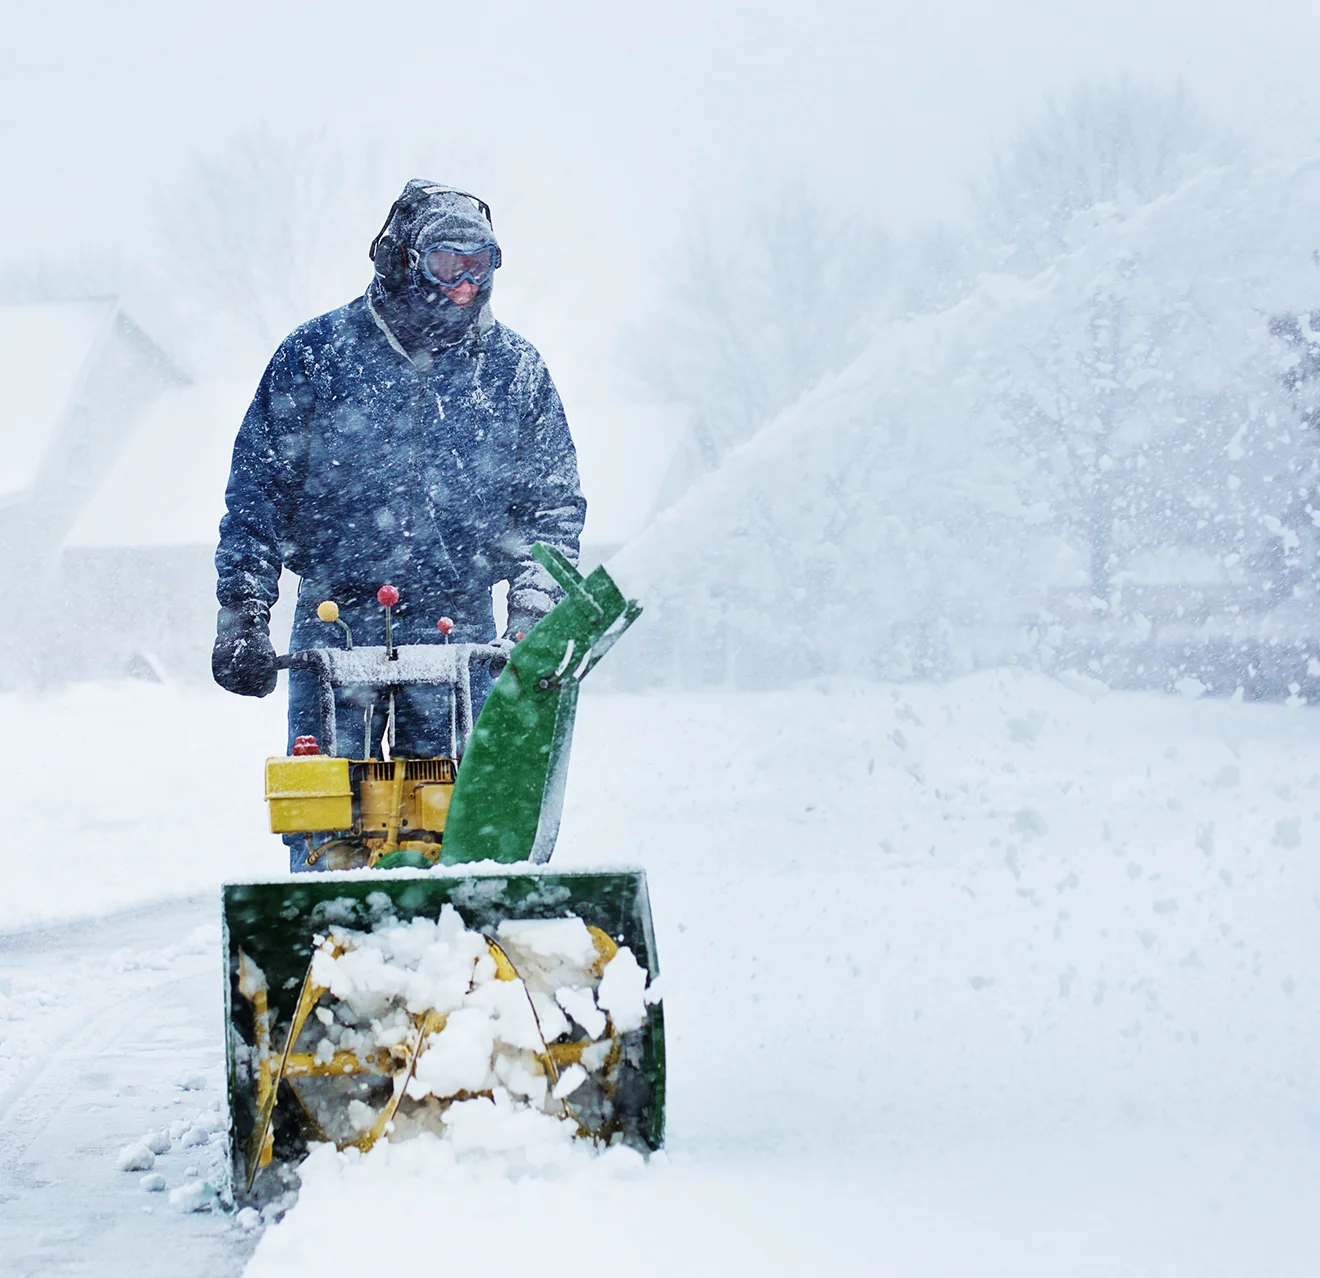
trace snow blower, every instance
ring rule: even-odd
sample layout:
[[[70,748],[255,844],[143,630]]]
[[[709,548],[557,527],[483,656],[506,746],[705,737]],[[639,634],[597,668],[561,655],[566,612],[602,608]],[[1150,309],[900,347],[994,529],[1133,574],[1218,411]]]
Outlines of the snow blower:
[[[546,867],[557,837],[579,683],[640,613],[601,567],[583,579],[563,556],[539,544],[533,552],[565,591],[564,598],[517,644],[393,645],[388,621],[398,591],[383,586],[377,596],[386,611],[386,646],[356,648],[344,623],[343,646],[290,653],[280,664],[314,671],[320,694],[321,738],[298,738],[291,755],[266,761],[266,794],[274,833],[304,835],[314,872],[265,883],[229,883],[223,887],[228,1083],[233,1184],[239,1199],[264,1202],[293,1182],[292,1171],[314,1141],[362,1150],[423,1131],[454,1135],[486,1120],[558,1125],[556,1136],[656,1150],[663,1139],[665,1070],[662,1008],[647,986],[659,976],[645,876],[639,868],[552,873]],[[417,683],[449,689],[453,745],[448,757],[349,759],[336,750],[335,689],[385,701],[388,743],[398,689]],[[471,671],[482,662],[499,674],[476,722],[472,723]],[[339,617],[330,599],[317,612],[331,626]],[[375,701],[366,701],[368,755]]]

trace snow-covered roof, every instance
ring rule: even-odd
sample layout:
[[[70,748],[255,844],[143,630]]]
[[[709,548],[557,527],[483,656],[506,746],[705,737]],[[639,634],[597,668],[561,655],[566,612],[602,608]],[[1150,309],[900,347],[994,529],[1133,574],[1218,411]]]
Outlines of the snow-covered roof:
[[[251,384],[219,382],[167,390],[154,403],[65,539],[65,548],[214,545],[217,539],[234,439],[255,387]]]
[[[28,488],[36,477],[40,464],[80,386],[93,353],[109,331],[117,306],[108,300],[75,303],[3,305],[0,310],[0,499]]]

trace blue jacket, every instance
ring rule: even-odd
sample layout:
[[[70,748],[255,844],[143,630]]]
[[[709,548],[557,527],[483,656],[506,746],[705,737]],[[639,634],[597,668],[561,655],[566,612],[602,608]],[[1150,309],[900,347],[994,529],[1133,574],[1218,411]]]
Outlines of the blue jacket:
[[[365,297],[302,325],[282,343],[268,366],[237,436],[216,558],[219,603],[239,610],[275,602],[281,566],[328,587],[370,587],[389,581],[402,590],[487,597],[491,584],[509,580],[510,630],[525,629],[552,605],[556,587],[528,552],[539,539],[576,561],[584,513],[574,448],[558,394],[538,352],[520,336],[487,316],[454,345],[413,362]]]

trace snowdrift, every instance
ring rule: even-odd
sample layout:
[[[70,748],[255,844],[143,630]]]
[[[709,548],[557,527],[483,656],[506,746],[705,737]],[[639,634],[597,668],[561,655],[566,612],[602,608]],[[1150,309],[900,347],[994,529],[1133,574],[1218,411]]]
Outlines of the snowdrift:
[[[1097,571],[1113,575],[1098,604],[1122,608],[1109,596],[1126,561],[1163,545],[1213,554],[1240,595],[1284,593],[1288,582],[1271,567],[1314,528],[1306,511],[1297,533],[1297,477],[1311,471],[1310,446],[1281,380],[1291,356],[1269,331],[1272,316],[1308,310],[1319,294],[1320,160],[1303,163],[1252,168],[1247,162],[1208,170],[1168,196],[1137,208],[1104,205],[1076,218],[1068,251],[1033,280],[987,275],[970,296],[947,312],[887,324],[849,369],[820,385],[740,448],[611,562],[632,593],[648,601],[649,653],[635,642],[616,675],[755,686],[820,672],[900,678],[939,676],[1049,651],[1050,599],[1063,589],[1094,595]]]

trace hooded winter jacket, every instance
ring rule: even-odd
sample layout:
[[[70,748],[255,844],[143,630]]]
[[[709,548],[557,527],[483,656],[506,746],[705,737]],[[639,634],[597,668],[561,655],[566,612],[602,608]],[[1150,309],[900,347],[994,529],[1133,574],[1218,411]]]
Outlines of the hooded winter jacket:
[[[379,277],[365,296],[301,326],[281,344],[266,370],[237,436],[216,558],[219,603],[228,609],[263,609],[275,601],[282,566],[319,585],[321,597],[362,591],[388,581],[406,594],[473,600],[489,616],[489,587],[509,580],[510,633],[529,628],[554,602],[557,588],[529,554],[533,542],[546,542],[576,562],[585,506],[579,486],[575,452],[558,394],[540,355],[526,340],[491,317],[486,293],[457,327],[448,316],[437,338],[419,326],[410,351],[387,320],[392,308],[401,320],[409,299],[381,289]]]

